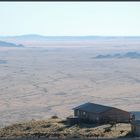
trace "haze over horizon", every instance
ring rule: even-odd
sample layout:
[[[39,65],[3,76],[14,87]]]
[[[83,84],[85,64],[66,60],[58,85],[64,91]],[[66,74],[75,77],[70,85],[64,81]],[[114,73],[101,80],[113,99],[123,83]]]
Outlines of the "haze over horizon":
[[[15,34],[11,35],[6,34],[8,35],[0,35],[0,37],[13,37],[28,36],[33,36],[48,37],[140,37],[140,35],[127,35],[129,36],[125,35],[98,35],[94,34],[86,35],[60,35],[62,36],[56,35],[49,35],[45,34],[47,35],[43,34],[45,35],[41,34],[36,34],[38,33],[33,34],[29,33],[30,34],[25,34],[13,35]]]
[[[44,36],[93,36],[134,36],[140,36],[140,31],[138,30],[140,23],[140,3],[136,2],[78,2],[23,2],[4,2],[0,4],[0,13],[1,19],[0,32],[0,36],[10,36],[32,34],[38,34]]]

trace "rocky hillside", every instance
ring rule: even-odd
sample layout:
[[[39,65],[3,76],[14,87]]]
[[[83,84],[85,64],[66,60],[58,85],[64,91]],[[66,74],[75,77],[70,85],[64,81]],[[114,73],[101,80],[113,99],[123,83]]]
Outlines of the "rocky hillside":
[[[132,137],[131,133],[129,132],[131,131],[130,124],[120,124],[120,123],[113,126],[111,124],[101,125],[99,126],[91,124],[83,124],[85,123],[78,125],[78,124],[70,126],[68,125],[66,121],[58,118],[49,118],[51,119],[36,121],[37,120],[32,120],[28,122],[19,123],[8,126],[4,128],[0,129],[0,138],[18,138],[23,137],[21,138],[32,137],[38,137],[57,138],[90,138],[105,137],[109,138],[126,137]]]
[[[21,44],[17,45],[15,44],[10,42],[0,41],[0,47],[25,47]]]
[[[98,59],[112,58],[140,58],[140,53],[136,52],[128,52],[124,54],[117,53],[113,55],[109,54],[103,55],[98,55],[95,57],[93,58]]]

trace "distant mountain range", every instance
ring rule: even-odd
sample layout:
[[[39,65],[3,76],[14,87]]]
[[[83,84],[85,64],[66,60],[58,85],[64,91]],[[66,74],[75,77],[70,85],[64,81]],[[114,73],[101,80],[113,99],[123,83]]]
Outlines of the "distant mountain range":
[[[0,41],[0,47],[25,47],[21,44],[17,45],[14,43],[2,41]]]
[[[72,45],[78,46],[76,45],[83,46],[92,46],[98,44],[111,44],[112,46],[112,43],[119,45],[122,44],[122,45],[127,43],[129,44],[133,44],[140,45],[140,36],[105,36],[70,36],[45,36],[34,34],[27,34],[29,35],[11,36],[0,36],[0,40],[2,41],[11,42],[17,44],[23,44],[24,46],[35,47],[39,47],[44,46],[42,47],[53,46],[74,46]]]
[[[103,59],[116,58],[140,58],[140,53],[136,52],[128,52],[124,54],[117,53],[112,55],[111,54],[103,55],[98,55],[95,57],[93,58],[98,59]]]
[[[140,39],[140,36],[91,36],[93,35],[85,36],[46,36],[35,34],[27,34],[27,35],[11,36],[0,36],[0,39],[5,39],[3,40],[12,39],[29,40],[36,39],[40,40],[38,39],[43,40],[47,40],[45,41],[50,40],[57,40],[61,41],[68,40],[101,40],[105,39],[104,40],[114,39],[118,39],[125,40],[123,39],[127,40],[127,39],[131,40],[135,40]]]

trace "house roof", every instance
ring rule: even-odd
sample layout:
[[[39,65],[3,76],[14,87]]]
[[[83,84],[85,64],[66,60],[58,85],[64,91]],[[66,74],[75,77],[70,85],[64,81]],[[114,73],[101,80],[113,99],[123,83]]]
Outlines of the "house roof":
[[[113,107],[106,106],[98,104],[90,103],[89,102],[84,104],[83,104],[77,107],[73,108],[75,110],[76,109],[88,112],[95,113],[101,113],[109,110],[113,108]]]

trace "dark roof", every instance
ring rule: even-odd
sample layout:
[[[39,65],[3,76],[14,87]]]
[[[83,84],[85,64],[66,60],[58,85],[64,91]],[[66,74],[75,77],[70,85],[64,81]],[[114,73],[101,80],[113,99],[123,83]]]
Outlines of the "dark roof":
[[[84,104],[83,104],[77,107],[73,108],[74,110],[77,109],[83,111],[94,113],[100,113],[104,112],[113,108],[113,107],[106,106],[98,104],[90,103],[86,103]]]

